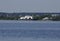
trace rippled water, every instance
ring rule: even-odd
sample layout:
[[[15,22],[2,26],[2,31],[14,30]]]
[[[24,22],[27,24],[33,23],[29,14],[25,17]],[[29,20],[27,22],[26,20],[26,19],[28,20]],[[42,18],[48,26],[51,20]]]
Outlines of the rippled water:
[[[0,20],[0,41],[60,41],[60,21],[22,21],[12,20],[14,21],[8,20],[10,21],[4,20]]]

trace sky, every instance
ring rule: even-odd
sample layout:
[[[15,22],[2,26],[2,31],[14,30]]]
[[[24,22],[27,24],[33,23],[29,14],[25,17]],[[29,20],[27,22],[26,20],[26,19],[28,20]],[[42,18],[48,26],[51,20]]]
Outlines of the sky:
[[[0,0],[0,12],[60,12],[60,0]]]

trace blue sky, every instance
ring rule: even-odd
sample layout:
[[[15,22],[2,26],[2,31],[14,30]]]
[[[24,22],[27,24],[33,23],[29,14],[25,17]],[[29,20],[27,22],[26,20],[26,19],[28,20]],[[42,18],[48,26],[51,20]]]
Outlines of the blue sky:
[[[60,0],[0,0],[0,12],[60,12]]]

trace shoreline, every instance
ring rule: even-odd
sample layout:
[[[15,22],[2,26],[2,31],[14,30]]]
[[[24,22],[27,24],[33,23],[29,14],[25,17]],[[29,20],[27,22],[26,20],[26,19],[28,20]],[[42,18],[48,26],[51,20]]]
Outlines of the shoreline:
[[[38,20],[36,21],[34,20],[0,20],[0,23],[50,23],[48,24],[53,23],[60,23],[60,21],[44,21],[40,20],[42,21]]]

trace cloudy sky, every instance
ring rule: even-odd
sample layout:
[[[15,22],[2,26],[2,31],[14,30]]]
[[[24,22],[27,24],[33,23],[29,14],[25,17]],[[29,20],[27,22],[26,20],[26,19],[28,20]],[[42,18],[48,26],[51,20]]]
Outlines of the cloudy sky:
[[[60,12],[60,0],[0,0],[0,12]]]

